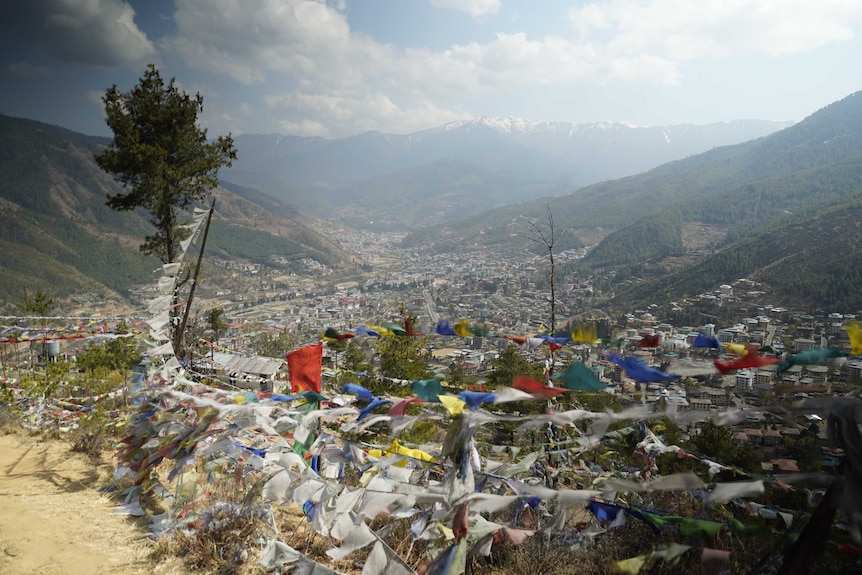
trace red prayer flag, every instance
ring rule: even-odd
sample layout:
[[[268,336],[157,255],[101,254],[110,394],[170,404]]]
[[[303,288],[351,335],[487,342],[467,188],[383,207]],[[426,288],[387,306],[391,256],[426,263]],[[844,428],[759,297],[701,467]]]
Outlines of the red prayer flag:
[[[308,391],[321,392],[322,356],[322,342],[295,350],[286,354],[291,384],[291,393],[297,393]]]
[[[641,340],[635,344],[638,347],[659,347],[660,343],[660,335],[645,335]]]
[[[726,361],[722,361],[717,359],[713,361],[716,368],[724,375],[732,371],[747,368],[755,368],[778,363],[782,360],[776,356],[760,355],[759,353],[750,351],[747,355]]]
[[[570,391],[565,388],[556,388],[547,386],[541,382],[525,375],[519,375],[514,378],[512,386],[517,389],[543,397],[552,397]]]

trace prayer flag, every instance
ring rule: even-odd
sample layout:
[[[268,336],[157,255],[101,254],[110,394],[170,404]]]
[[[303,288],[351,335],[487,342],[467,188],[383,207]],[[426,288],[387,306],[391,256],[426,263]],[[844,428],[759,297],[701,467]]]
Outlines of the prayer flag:
[[[732,371],[747,368],[760,367],[777,363],[781,361],[778,357],[763,355],[757,352],[753,351],[745,355],[726,361],[714,360],[715,367],[724,375]]]
[[[294,350],[286,355],[291,383],[292,394],[307,391],[321,392],[322,354],[322,342]]]
[[[557,388],[544,385],[543,383],[528,376],[524,375],[517,375],[513,381],[513,387],[520,390],[543,397],[551,397],[569,391],[564,388]]]
[[[425,401],[429,402],[440,403],[438,396],[443,394],[442,386],[438,380],[432,379],[428,380],[416,380],[411,383],[411,388],[415,395]]]
[[[778,367],[778,373],[782,373],[794,365],[818,363],[830,358],[843,357],[847,355],[838,348],[817,348],[795,354],[787,355],[780,363]]]
[[[438,335],[450,336],[454,336],[458,335],[452,327],[448,320],[440,319],[437,323],[435,331]]]
[[[459,321],[452,327],[457,335],[463,337],[471,337],[474,335],[470,329],[468,320],[464,319]]]
[[[647,335],[643,336],[641,340],[635,344],[638,347],[658,347],[660,343],[660,336],[656,334],[657,335]]]
[[[572,340],[575,342],[594,344],[598,341],[596,329],[594,325],[588,325],[584,326],[577,326],[572,333]]]
[[[692,347],[699,348],[719,349],[720,343],[715,336],[709,336],[703,333],[699,333],[693,342]]]
[[[564,388],[572,390],[576,390],[591,391],[604,389],[606,386],[599,381],[591,370],[582,362],[574,362],[566,371],[552,375],[550,379],[562,379]]]
[[[644,383],[676,380],[681,379],[681,376],[667,374],[657,369],[648,366],[633,356],[622,358],[613,354],[609,354],[608,357],[611,361],[624,369],[629,377],[640,383]]]
[[[851,322],[846,327],[846,328],[851,345],[851,354],[856,355],[862,355],[862,326],[857,322]]]

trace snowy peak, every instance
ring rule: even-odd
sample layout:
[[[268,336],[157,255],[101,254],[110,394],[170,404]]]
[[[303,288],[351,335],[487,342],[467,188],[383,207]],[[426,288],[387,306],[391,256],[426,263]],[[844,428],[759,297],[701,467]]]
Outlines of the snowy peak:
[[[510,117],[479,117],[474,119],[451,122],[427,131],[433,133],[452,131],[459,129],[486,128],[504,134],[523,134],[572,132],[598,130],[632,129],[641,127],[627,122],[613,121],[608,121],[580,124],[557,121],[541,121]]]

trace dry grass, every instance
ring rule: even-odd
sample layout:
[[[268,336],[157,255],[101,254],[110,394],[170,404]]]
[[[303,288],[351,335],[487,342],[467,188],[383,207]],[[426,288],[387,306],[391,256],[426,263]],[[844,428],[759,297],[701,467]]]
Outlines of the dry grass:
[[[97,463],[101,462],[103,451],[106,446],[107,438],[103,419],[96,417],[92,417],[79,420],[79,426],[71,431],[69,433],[67,438],[70,442],[72,451],[86,455],[92,461]]]

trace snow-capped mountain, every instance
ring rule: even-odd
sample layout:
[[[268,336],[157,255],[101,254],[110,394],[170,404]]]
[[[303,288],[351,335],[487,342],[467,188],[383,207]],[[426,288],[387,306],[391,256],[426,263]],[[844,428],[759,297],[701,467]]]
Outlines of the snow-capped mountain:
[[[385,178],[389,209],[400,186],[406,202],[417,194],[429,199],[448,193],[447,210],[434,210],[435,218],[446,218],[463,207],[457,204],[457,187],[444,174],[455,166],[458,178],[470,180],[473,195],[478,190],[496,190],[483,200],[485,207],[575,189],[589,184],[639,173],[659,165],[718,147],[755,139],[789,126],[790,122],[741,120],[703,125],[637,126],[624,122],[603,122],[580,124],[501,117],[484,117],[448,123],[434,128],[404,135],[369,132],[345,138],[331,139],[275,135],[240,135],[234,139],[240,156],[233,168],[223,173],[225,179],[263,191],[325,216],[363,201],[369,189],[380,190],[379,180]],[[429,182],[428,173],[436,174],[437,184]],[[424,181],[414,181],[420,172]]]

